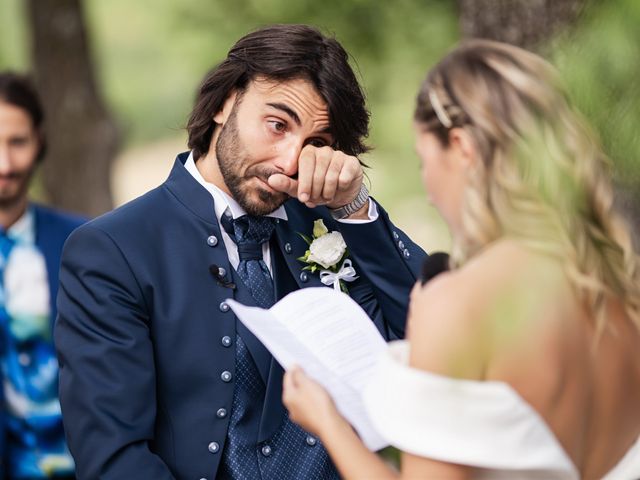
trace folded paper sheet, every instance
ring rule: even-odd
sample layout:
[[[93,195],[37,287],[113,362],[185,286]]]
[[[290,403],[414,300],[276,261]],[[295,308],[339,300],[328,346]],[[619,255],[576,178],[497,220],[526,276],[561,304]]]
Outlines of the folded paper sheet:
[[[386,350],[386,343],[369,318],[359,305],[348,296],[329,288],[320,287],[299,290],[288,295],[268,310],[245,306],[231,299],[226,301],[239,319],[268,349],[285,370],[298,364],[308,375],[326,388],[333,398],[339,411],[354,427],[368,448],[375,451],[389,445],[374,429],[365,411],[362,401],[362,394],[381,354]]]

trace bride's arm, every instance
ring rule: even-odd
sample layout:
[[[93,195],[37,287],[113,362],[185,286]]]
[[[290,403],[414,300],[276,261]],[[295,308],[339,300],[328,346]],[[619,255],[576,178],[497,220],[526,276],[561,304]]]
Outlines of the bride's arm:
[[[308,431],[318,436],[344,479],[378,479],[383,480],[400,478],[399,474],[381,460],[379,456],[367,449],[349,424],[338,412],[332,400],[323,387],[305,375],[303,371],[297,368],[289,371],[285,374],[283,400],[290,413],[290,418]]]
[[[320,438],[343,478],[347,480],[354,479],[374,479],[378,480],[401,479],[432,478],[451,480],[465,480],[470,478],[471,469],[463,466],[428,459],[404,453],[402,455],[402,474],[396,472],[377,455],[367,449],[349,424],[338,412],[332,400],[324,388],[308,377],[299,369],[293,369],[285,374],[283,400],[289,410],[291,419]]]

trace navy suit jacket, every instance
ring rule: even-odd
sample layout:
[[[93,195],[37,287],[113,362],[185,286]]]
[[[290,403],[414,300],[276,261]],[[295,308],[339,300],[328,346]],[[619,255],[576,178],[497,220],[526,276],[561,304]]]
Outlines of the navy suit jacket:
[[[231,409],[233,383],[220,380],[223,370],[235,374],[235,350],[233,346],[237,332],[242,336],[267,386],[258,440],[270,439],[282,421],[282,370],[261,344],[235,317],[223,300],[232,296],[242,303],[256,304],[240,280],[235,291],[220,284],[210,272],[210,265],[224,268],[229,282],[234,276],[215,215],[212,196],[184,169],[185,153],[178,157],[167,182],[143,196],[77,229],[65,245],[62,262],[55,341],[60,360],[60,393],[65,428],[79,479],[215,479],[230,417],[218,418],[216,412],[219,408]],[[329,230],[341,230],[360,278],[349,286],[350,294],[366,311],[387,339],[403,337],[409,292],[416,279],[424,253],[390,222],[382,207],[378,221],[359,225],[335,223],[324,206],[311,210],[292,198],[285,205],[289,221],[279,221],[271,245],[273,275],[277,298],[299,288],[321,286],[318,276],[302,271],[303,264],[296,259],[308,248],[298,233],[310,235],[316,218],[323,218]],[[210,453],[207,447],[213,440],[220,445],[218,453]]]

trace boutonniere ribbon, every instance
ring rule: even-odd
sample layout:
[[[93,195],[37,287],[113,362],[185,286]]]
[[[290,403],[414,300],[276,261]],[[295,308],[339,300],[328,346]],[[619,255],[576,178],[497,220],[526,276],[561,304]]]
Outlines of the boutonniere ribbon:
[[[345,259],[337,273],[329,270],[324,270],[320,271],[320,279],[323,284],[330,287],[332,285],[335,290],[340,291],[342,290],[340,281],[352,282],[357,279],[355,268],[353,267],[350,259]]]

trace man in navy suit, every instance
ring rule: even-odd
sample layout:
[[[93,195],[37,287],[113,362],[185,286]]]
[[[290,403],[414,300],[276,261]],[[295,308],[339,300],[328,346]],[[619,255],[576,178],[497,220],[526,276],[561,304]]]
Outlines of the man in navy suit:
[[[322,285],[317,273],[304,272],[300,258],[308,247],[300,234],[310,236],[316,219],[343,235],[359,279],[348,284],[349,294],[361,305],[387,339],[403,337],[409,292],[417,277],[424,253],[391,223],[384,209],[368,196],[358,155],[366,151],[363,139],[368,133],[368,116],[362,92],[341,45],[307,25],[275,25],[240,38],[225,60],[209,73],[202,84],[188,126],[190,152],[178,156],[167,182],[140,198],[78,229],[68,240],[63,254],[55,338],[61,366],[60,389],[65,427],[80,479],[230,479],[339,478],[321,443],[291,422],[281,402],[283,371],[257,339],[234,316],[224,299],[232,297],[244,304],[267,306],[295,289]]]
[[[0,376],[3,386],[0,396],[3,400],[0,443],[4,443],[0,475],[10,479],[74,478],[72,458],[66,446],[58,397],[57,378],[58,370],[52,340],[53,320],[56,316],[55,298],[57,293],[59,264],[63,245],[71,231],[82,223],[81,219],[31,203],[28,198],[28,186],[35,170],[45,155],[45,143],[42,108],[36,92],[28,79],[20,75],[5,72],[0,74]]]

